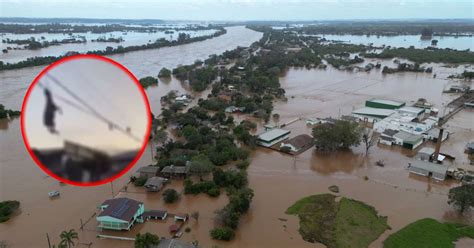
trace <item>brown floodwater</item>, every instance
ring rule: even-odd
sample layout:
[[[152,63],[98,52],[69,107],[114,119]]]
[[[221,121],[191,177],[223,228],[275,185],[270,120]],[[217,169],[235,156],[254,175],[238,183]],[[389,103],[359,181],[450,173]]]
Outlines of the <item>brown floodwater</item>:
[[[330,185],[338,185],[343,196],[366,202],[376,208],[381,215],[388,216],[388,224],[392,227],[370,246],[379,248],[387,236],[415,220],[428,217],[444,221],[454,221],[474,223],[473,216],[459,217],[447,203],[447,192],[456,182],[438,182],[409,174],[405,167],[413,153],[396,147],[374,146],[367,157],[364,152],[361,146],[336,154],[319,154],[310,149],[294,157],[258,147],[252,154],[252,162],[248,170],[250,187],[256,192],[249,212],[243,216],[235,239],[230,242],[218,242],[210,239],[209,232],[214,223],[214,211],[223,207],[228,201],[224,193],[214,199],[204,195],[193,196],[183,195],[178,203],[167,205],[163,203],[160,194],[147,194],[141,189],[130,186],[118,195],[144,201],[146,209],[166,209],[170,212],[200,212],[199,221],[192,220],[187,224],[191,229],[191,233],[184,233],[182,239],[188,241],[198,240],[202,246],[237,247],[325,247],[320,244],[313,244],[303,241],[298,232],[298,217],[285,215],[285,210],[297,200],[308,195],[326,193]],[[111,184],[90,188],[80,188],[69,186],[61,186],[54,180],[47,177],[29,158],[22,144],[18,120],[9,121],[7,129],[0,129],[0,200],[15,199],[21,202],[21,213],[10,221],[0,225],[0,240],[4,240],[13,247],[43,247],[47,245],[46,232],[56,244],[60,231],[72,228],[79,229],[81,219],[85,221],[97,211],[97,205],[112,195],[112,191],[117,194],[132,172]],[[291,69],[279,80],[287,92],[288,102],[276,101],[274,112],[280,114],[279,123],[284,123],[295,118],[338,116],[348,114],[355,108],[362,106],[367,98],[376,97],[413,102],[422,96],[440,108],[456,96],[440,93],[455,81],[445,79],[450,73],[462,71],[464,67],[448,68],[434,65],[438,78],[422,73],[400,73],[384,76],[379,71],[351,73],[330,68],[322,70]],[[207,55],[232,49],[238,45],[245,46],[260,38],[262,34],[239,27],[229,28],[227,34],[214,39],[179,47],[124,54],[112,57],[131,69],[138,76],[155,75],[163,65],[171,69],[179,64],[188,64],[197,59],[205,59]],[[447,125],[452,134],[441,150],[456,156],[455,165],[469,168],[467,157],[461,150],[467,141],[474,139],[472,120],[473,111],[461,111]],[[18,108],[28,84],[41,67],[0,73],[2,87],[0,93],[1,100],[8,108]],[[93,243],[92,247],[132,247],[132,242],[96,238],[96,221],[93,217],[79,234],[80,243]],[[160,111],[159,98],[170,90],[186,91],[187,85],[173,79],[146,90],[155,114]],[[148,231],[168,238],[168,228],[171,222],[167,222],[149,222],[135,226],[131,232],[105,232],[104,234],[132,237],[137,233]],[[285,127],[295,135],[312,132],[302,120]],[[151,155],[148,149],[133,170],[151,162]],[[46,193],[51,190],[60,190],[61,198],[50,201]],[[173,182],[169,187],[182,191],[182,182]],[[376,160],[385,160],[385,167],[375,166]],[[263,129],[263,123],[259,123],[257,133]],[[208,93],[196,94],[196,98]],[[463,240],[459,244],[470,244]]]

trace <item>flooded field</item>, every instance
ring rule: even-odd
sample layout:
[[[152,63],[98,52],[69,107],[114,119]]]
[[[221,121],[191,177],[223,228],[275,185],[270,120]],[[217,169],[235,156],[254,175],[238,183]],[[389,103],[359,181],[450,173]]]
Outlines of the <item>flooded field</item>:
[[[370,36],[360,35],[317,35],[328,40],[334,40],[341,41],[349,43],[358,44],[362,44],[367,45],[372,44],[377,47],[385,45],[385,46],[400,47],[408,47],[413,46],[416,48],[425,48],[431,46],[431,40],[438,40],[436,47],[441,49],[447,48],[460,50],[464,50],[468,49],[472,51],[474,50],[474,37],[464,36],[457,37],[451,36],[434,36],[430,39],[424,40],[420,39],[420,35],[410,35],[388,36],[378,36],[374,35]]]
[[[209,30],[187,31],[188,30],[176,31],[171,34],[167,34],[163,31],[154,33],[140,32],[113,32],[96,34],[90,33],[75,33],[71,35],[67,34],[51,34],[47,33],[31,34],[6,34],[0,35],[0,40],[9,39],[14,40],[19,39],[21,40],[33,38],[37,41],[48,41],[57,40],[59,41],[73,37],[80,39],[77,37],[83,37],[88,41],[85,43],[62,44],[34,50],[25,49],[19,50],[9,50],[8,53],[4,53],[0,54],[0,61],[7,63],[14,63],[34,57],[49,56],[61,56],[70,51],[82,53],[95,50],[105,50],[107,46],[115,48],[119,46],[125,47],[130,46],[141,45],[154,42],[159,39],[163,38],[170,41],[177,40],[179,33],[189,34],[191,38],[214,34],[217,30]],[[91,42],[99,37],[110,38],[122,38],[124,42]],[[8,47],[14,48],[19,47],[23,48],[24,45],[9,44],[5,43],[0,43],[0,50],[6,49]]]
[[[374,146],[367,157],[362,146],[337,154],[319,154],[310,149],[295,157],[259,147],[252,153],[252,163],[248,169],[249,185],[255,193],[249,212],[242,217],[235,239],[230,242],[218,242],[210,239],[209,232],[213,225],[214,212],[228,202],[224,193],[215,200],[203,194],[196,196],[182,196],[177,204],[165,205],[160,194],[146,194],[142,190],[129,185],[126,192],[118,192],[128,179],[132,172],[111,184],[93,188],[81,188],[59,185],[55,180],[48,178],[30,159],[21,140],[19,120],[14,120],[9,123],[0,123],[0,200],[14,199],[20,201],[22,212],[10,221],[0,226],[0,240],[5,240],[13,247],[43,247],[47,245],[46,232],[57,244],[59,232],[72,228],[78,230],[81,243],[93,243],[92,247],[132,247],[131,241],[96,239],[96,221],[93,215],[102,201],[116,194],[143,201],[146,209],[167,209],[170,213],[200,211],[199,222],[191,219],[188,225],[192,231],[183,235],[182,239],[188,241],[198,240],[203,247],[215,245],[222,247],[325,247],[320,244],[313,244],[303,241],[298,232],[298,218],[284,213],[295,201],[305,196],[329,192],[328,187],[332,185],[340,186],[341,195],[364,202],[375,207],[380,215],[388,216],[388,224],[392,227],[370,246],[379,248],[387,236],[414,221],[426,217],[447,221],[474,223],[473,216],[458,217],[447,203],[447,191],[457,184],[449,181],[440,183],[423,177],[411,176],[405,168],[413,153],[394,147]],[[440,109],[457,96],[441,93],[446,87],[457,82],[446,79],[449,74],[464,71],[464,66],[452,68],[433,65],[437,78],[424,73],[401,73],[382,75],[379,70],[356,73],[336,70],[330,67],[324,70],[291,69],[279,80],[289,100],[285,102],[281,101],[274,103],[274,112],[280,115],[279,124],[298,118],[339,116],[349,114],[355,108],[362,106],[366,99],[374,97],[405,101],[409,104],[423,97]],[[138,77],[157,74],[161,67],[173,68],[180,64],[188,64],[214,53],[218,54],[239,46],[247,46],[260,38],[262,34],[240,27],[231,27],[225,35],[201,42],[180,46],[110,56],[127,67]],[[470,140],[474,139],[472,121],[473,111],[463,110],[447,123],[447,129],[453,133],[440,149],[456,157],[456,165],[472,169],[461,149]],[[8,108],[19,108],[28,84],[43,67],[37,67],[0,72],[1,85],[0,100]],[[187,86],[173,78],[147,90],[154,114],[160,113],[160,98],[170,90],[186,91]],[[170,224],[169,220],[165,223],[155,221],[139,224],[130,232],[105,232],[110,235],[133,237],[136,233],[150,231],[161,237],[169,237],[168,228]],[[292,136],[312,133],[303,121],[298,121],[286,127]],[[151,150],[146,150],[141,159],[132,171],[151,162]],[[61,198],[50,201],[46,194],[50,190],[61,190]],[[166,187],[182,191],[182,182],[175,182]],[[85,222],[91,218],[83,232],[79,230],[81,219]],[[385,160],[385,167],[375,166],[375,161]],[[385,65],[391,65],[392,61],[381,61]],[[263,123],[259,123],[258,132],[263,129]],[[460,244],[469,243],[463,240]],[[207,95],[203,93],[195,97]]]

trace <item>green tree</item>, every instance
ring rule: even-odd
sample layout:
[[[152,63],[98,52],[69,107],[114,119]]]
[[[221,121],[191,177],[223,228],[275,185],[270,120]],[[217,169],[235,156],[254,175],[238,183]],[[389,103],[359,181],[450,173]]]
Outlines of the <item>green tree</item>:
[[[189,171],[191,174],[199,176],[199,177],[202,182],[203,178],[203,176],[208,174],[213,171],[214,167],[215,167],[212,163],[205,155],[201,154],[199,154],[191,159],[191,163],[189,169]]]
[[[159,78],[167,78],[171,77],[171,72],[172,74],[171,70],[167,69],[168,68],[163,67],[160,71],[158,75]]]
[[[210,231],[210,234],[213,239],[219,240],[223,240],[228,241],[233,239],[235,235],[234,231],[231,228],[225,227],[221,228],[215,228]]]
[[[68,248],[75,245],[74,240],[77,240],[78,238],[78,233],[73,229],[68,230],[70,231],[63,231],[60,235],[60,240],[61,238],[60,245],[67,246]]]
[[[448,204],[453,205],[460,213],[464,213],[465,211],[471,209],[469,208],[474,207],[474,185],[470,184],[466,184],[461,186],[450,189],[448,197],[449,197],[449,199]]]
[[[179,197],[178,192],[176,190],[172,189],[166,189],[163,193],[163,198],[166,203],[173,203],[177,201]]]
[[[352,146],[356,146],[360,144],[361,140],[361,129],[356,122],[341,120],[336,120],[334,124],[330,123],[326,123],[313,128],[313,136],[315,141],[315,145],[318,150],[328,151],[332,151],[340,149],[346,149]]]
[[[160,240],[158,236],[157,235],[147,232],[143,235],[139,233],[136,236],[135,240],[134,245],[135,248],[149,248],[160,243]]]

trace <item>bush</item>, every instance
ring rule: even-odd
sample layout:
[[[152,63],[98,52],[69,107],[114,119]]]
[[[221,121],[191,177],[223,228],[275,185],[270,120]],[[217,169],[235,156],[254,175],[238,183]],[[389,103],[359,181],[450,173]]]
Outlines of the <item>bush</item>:
[[[138,187],[140,187],[144,186],[148,178],[146,177],[137,177],[139,178],[135,178],[135,180],[133,180],[134,185]]]
[[[191,229],[190,227],[186,227],[185,230],[186,233],[188,233],[192,230]]]
[[[164,67],[164,68],[161,69],[158,75],[159,78],[167,78],[171,77],[171,71],[168,69]]]
[[[216,197],[220,195],[220,189],[217,187],[212,187],[214,188],[210,188],[207,192],[208,195],[212,197]]]
[[[193,194],[195,195],[201,193],[206,193],[210,196],[213,197],[217,197],[220,193],[219,187],[212,181],[202,181],[197,183],[193,183],[190,179],[186,179],[184,183],[184,193],[187,194]]]
[[[142,77],[139,81],[141,85],[144,89],[148,88],[149,86],[156,85],[158,84],[158,80],[155,78],[150,76],[146,76],[148,77],[143,78]]]
[[[16,201],[3,201],[1,202],[0,203],[0,223],[8,220],[10,215],[14,213],[13,212],[19,208],[20,204],[20,202]]]
[[[163,198],[166,203],[173,203],[177,201],[179,197],[179,196],[176,190],[172,189],[166,189],[163,193]]]
[[[232,240],[235,236],[235,234],[233,230],[229,228],[225,227],[221,227],[223,228],[215,228],[210,231],[210,234],[213,239],[219,240],[223,240],[227,241]]]

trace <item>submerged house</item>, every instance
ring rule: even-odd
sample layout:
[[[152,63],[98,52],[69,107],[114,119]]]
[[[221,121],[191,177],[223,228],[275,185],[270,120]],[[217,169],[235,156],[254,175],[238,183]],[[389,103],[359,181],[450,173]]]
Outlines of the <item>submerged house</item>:
[[[164,184],[168,182],[168,179],[162,177],[158,177],[154,176],[155,177],[148,178],[144,186],[147,190],[149,192],[157,192],[161,190],[163,188]]]
[[[409,164],[408,168],[410,172],[411,173],[419,175],[431,177],[435,179],[443,181],[446,177],[448,173],[449,166],[422,160],[414,160]]]
[[[393,136],[394,140],[394,143],[403,147],[411,150],[415,149],[423,143],[423,136],[419,135],[412,134],[404,131],[399,131]]]
[[[398,133],[398,130],[386,129],[380,135],[379,143],[387,145],[392,146],[395,141],[394,135]]]
[[[258,135],[257,144],[261,146],[268,147],[270,147],[280,142],[289,138],[290,131],[276,128],[275,128]]]
[[[143,222],[142,215],[144,212],[144,206],[143,202],[142,202],[127,198],[115,198],[104,201],[100,206],[100,209],[103,211],[95,218],[99,223],[99,228],[113,230],[130,230],[133,225],[137,222],[141,223]]]
[[[167,218],[168,214],[169,213],[165,210],[151,210],[144,212],[143,217],[144,220],[152,220],[150,219],[159,220],[164,220]]]
[[[287,147],[291,152],[295,152],[296,153],[304,150],[311,147],[313,144],[313,138],[310,136],[306,134],[302,134],[292,138],[288,140],[282,141],[280,147],[281,149]]]
[[[157,175],[159,171],[159,167],[150,165],[149,166],[145,166],[138,169],[137,172],[138,172],[140,177],[144,177],[149,178],[153,177]]]
[[[186,178],[189,172],[190,165],[183,166],[179,166],[171,165],[170,166],[166,166],[162,169],[161,174],[163,177],[168,178]]]

